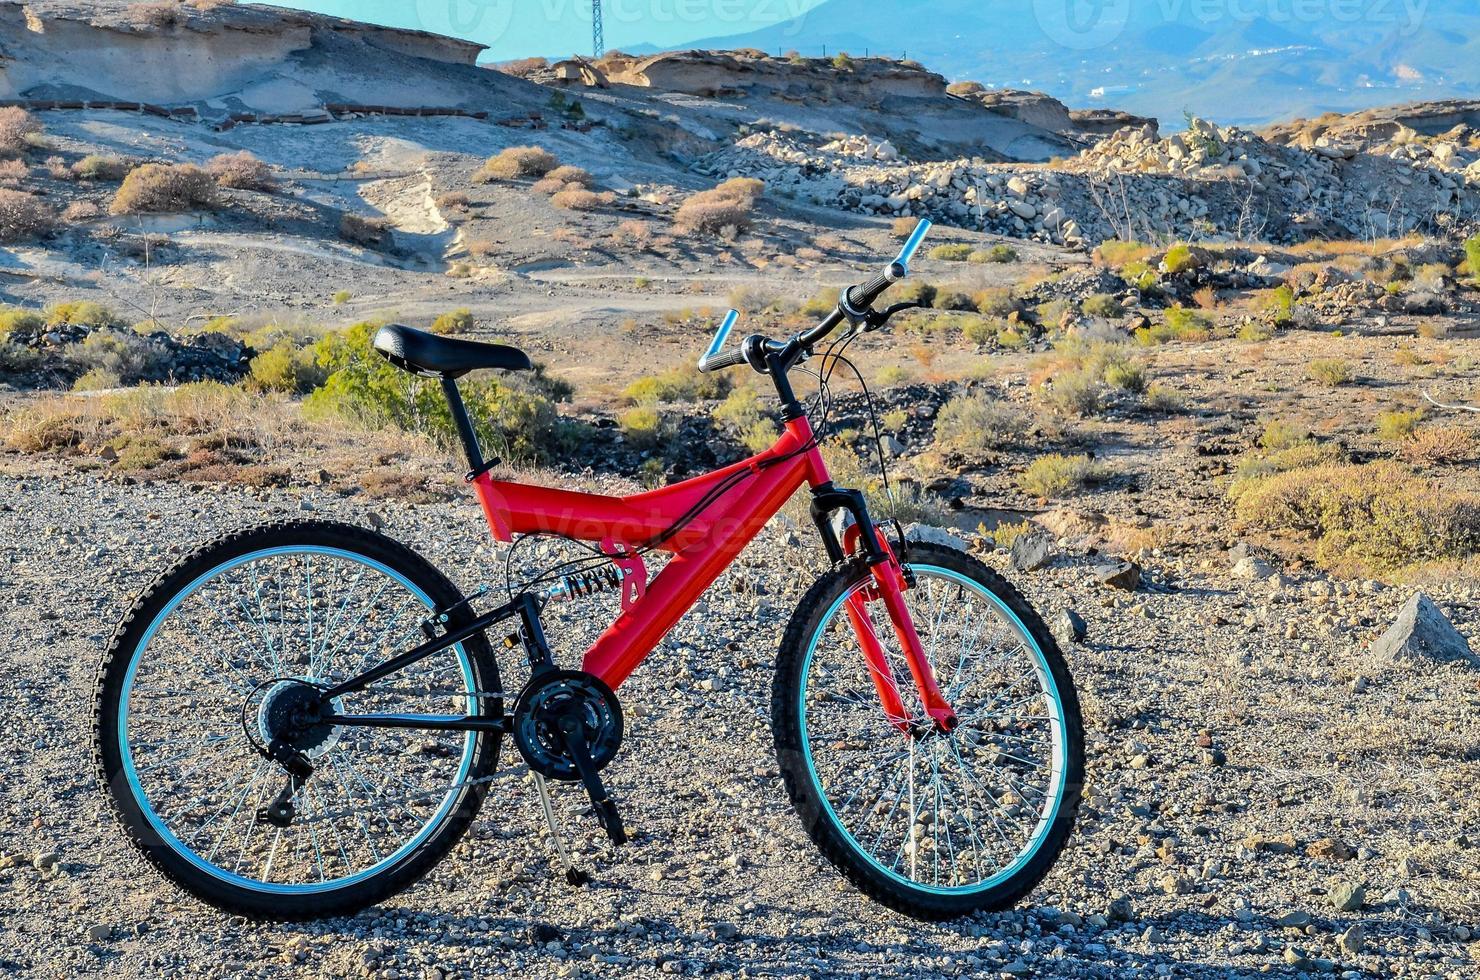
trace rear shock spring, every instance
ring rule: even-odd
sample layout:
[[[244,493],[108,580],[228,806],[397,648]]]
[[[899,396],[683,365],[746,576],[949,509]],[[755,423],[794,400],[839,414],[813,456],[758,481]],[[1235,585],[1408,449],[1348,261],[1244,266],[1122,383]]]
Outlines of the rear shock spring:
[[[549,598],[557,600],[572,600],[589,597],[603,592],[621,589],[624,573],[615,564],[608,564],[600,567],[586,570],[561,577],[546,593]]]

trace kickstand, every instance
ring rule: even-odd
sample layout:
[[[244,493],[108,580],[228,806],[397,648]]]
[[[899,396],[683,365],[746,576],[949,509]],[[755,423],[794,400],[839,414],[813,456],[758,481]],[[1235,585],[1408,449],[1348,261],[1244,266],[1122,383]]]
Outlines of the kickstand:
[[[545,777],[538,773],[533,773],[542,806],[554,845],[565,870],[565,876],[567,883],[573,886],[580,886],[588,883],[590,879],[587,873],[575,867],[565,842],[553,808],[550,794]]]

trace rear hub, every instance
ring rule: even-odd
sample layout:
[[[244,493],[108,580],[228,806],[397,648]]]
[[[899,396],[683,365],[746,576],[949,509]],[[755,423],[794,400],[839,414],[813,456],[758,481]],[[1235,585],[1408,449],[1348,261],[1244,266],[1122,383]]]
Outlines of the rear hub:
[[[336,745],[343,729],[322,720],[324,710],[319,689],[303,681],[283,680],[272,685],[266,692],[257,712],[258,737],[263,745],[270,745],[279,738],[288,747],[310,760],[320,758]],[[339,705],[330,703],[336,711]]]

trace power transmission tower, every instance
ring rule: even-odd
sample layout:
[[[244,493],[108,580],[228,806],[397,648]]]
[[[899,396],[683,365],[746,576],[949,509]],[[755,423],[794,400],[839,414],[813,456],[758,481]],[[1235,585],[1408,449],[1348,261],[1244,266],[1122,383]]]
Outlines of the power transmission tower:
[[[593,20],[593,57],[600,59],[604,53],[604,30],[601,0],[592,0]]]

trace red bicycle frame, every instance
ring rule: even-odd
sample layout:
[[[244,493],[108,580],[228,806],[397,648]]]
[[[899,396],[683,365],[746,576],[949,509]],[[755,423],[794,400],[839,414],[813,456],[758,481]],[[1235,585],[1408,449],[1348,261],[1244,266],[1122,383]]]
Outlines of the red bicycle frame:
[[[583,668],[616,690],[777,512],[805,484],[817,491],[831,487],[831,479],[806,416],[790,419],[776,444],[758,455],[702,476],[641,494],[617,497],[493,480],[486,470],[473,476],[472,483],[492,533],[499,541],[511,541],[513,534],[548,533],[599,544],[624,571],[623,611],[584,654]],[[882,599],[924,708],[935,725],[947,730],[955,726],[955,714],[941,693],[902,594],[908,585],[900,564],[881,534],[870,565],[872,582],[848,599],[848,615],[886,714],[901,731],[909,729],[910,718],[867,606],[868,599]],[[653,540],[673,557],[651,583],[633,549]],[[738,482],[706,506],[702,503],[721,484],[738,477]],[[700,509],[670,535],[663,536],[696,508]]]

